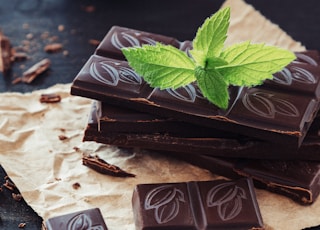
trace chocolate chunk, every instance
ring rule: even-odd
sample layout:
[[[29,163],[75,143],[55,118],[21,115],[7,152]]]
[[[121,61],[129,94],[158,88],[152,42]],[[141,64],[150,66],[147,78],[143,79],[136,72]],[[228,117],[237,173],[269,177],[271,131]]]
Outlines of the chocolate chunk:
[[[143,184],[137,185],[134,191],[132,201],[136,229],[232,229],[264,229],[262,219],[251,179],[246,178],[232,181],[224,180],[200,181],[181,183]]]
[[[51,218],[46,221],[46,224],[47,230],[59,230],[80,229],[92,229],[107,230],[107,227],[104,221],[101,213],[99,209],[97,208],[92,208],[94,209],[90,209],[63,215]]]
[[[122,177],[135,177],[135,175],[127,172],[121,169],[117,166],[110,164],[97,156],[92,156],[88,155],[90,156],[83,156],[82,161],[83,159],[83,165],[87,166],[90,168],[91,168],[100,173],[113,176]]]
[[[186,154],[198,155],[200,153],[218,157],[239,158],[264,159],[275,159],[282,160],[287,159],[316,160],[320,160],[320,139],[319,135],[320,125],[320,116],[318,115],[312,125],[304,141],[299,149],[267,142],[244,136],[236,135],[209,128],[207,128],[169,119],[158,117],[128,109],[118,108],[105,103],[93,103],[92,106],[88,124],[85,130],[84,141],[92,141],[124,147],[136,147],[155,150],[182,152]]]
[[[284,70],[276,74],[274,80],[265,84],[261,87],[246,88],[230,87],[230,101],[228,110],[222,110],[216,107],[203,97],[196,84],[190,84],[175,90],[160,90],[149,87],[147,83],[129,67],[123,57],[120,48],[130,46],[141,45],[141,39],[147,37],[151,39],[155,36],[148,33],[119,27],[113,27],[102,41],[95,53],[84,66],[74,80],[71,89],[71,94],[86,97],[112,104],[183,121],[224,131],[231,132],[281,144],[285,143],[296,148],[300,146],[319,108],[319,94],[320,88],[319,75],[320,71],[318,55],[313,51],[301,53],[297,53],[297,59]],[[163,44],[169,44],[177,40],[169,37],[161,38]],[[176,46],[187,51],[190,44],[178,42]],[[127,36],[128,30],[131,34]],[[118,60],[109,58],[117,58]]]
[[[51,94],[41,94],[40,98],[40,102],[43,103],[57,103],[61,101],[61,97],[60,95],[53,93],[49,93]]]

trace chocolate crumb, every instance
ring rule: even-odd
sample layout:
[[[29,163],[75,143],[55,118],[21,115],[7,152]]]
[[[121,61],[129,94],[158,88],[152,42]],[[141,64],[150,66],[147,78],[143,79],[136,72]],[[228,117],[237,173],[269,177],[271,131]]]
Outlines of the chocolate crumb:
[[[44,47],[44,51],[48,53],[53,53],[61,51],[63,47],[61,43],[51,43],[53,44],[49,44]]]
[[[89,44],[93,45],[94,46],[98,46],[100,44],[100,40],[93,39],[89,39]]]
[[[7,179],[5,183],[4,182],[3,186],[12,191],[14,191],[15,187],[16,188],[15,184],[14,184]]]
[[[59,140],[62,140],[60,141],[68,139],[68,137],[64,135],[60,135],[58,136]]]
[[[19,193],[12,193],[12,198],[17,201],[21,201],[22,199],[22,195]]]
[[[77,182],[72,185],[73,189],[77,190],[78,189],[81,187],[80,183]]]
[[[26,225],[26,223],[19,223],[18,228],[24,228]]]

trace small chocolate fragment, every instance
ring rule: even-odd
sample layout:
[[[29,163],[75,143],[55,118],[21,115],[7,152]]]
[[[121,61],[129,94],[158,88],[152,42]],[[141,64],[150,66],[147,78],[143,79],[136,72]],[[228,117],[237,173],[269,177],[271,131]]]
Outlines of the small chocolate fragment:
[[[18,226],[18,228],[25,228],[26,227],[26,223],[19,223]]]
[[[0,72],[2,72],[5,74],[10,70],[11,66],[12,47],[11,46],[10,41],[7,37],[3,35],[1,31],[0,32]]]
[[[149,229],[195,229],[199,230],[206,229],[264,229],[263,223],[252,182],[250,178],[242,178],[242,179],[230,181],[226,180],[197,181],[182,183],[140,184],[136,186],[133,194],[132,201],[136,230]]]
[[[49,93],[51,94],[41,94],[40,101],[42,103],[57,103],[61,101],[61,96],[57,94],[53,93]]]
[[[22,80],[22,82],[29,83],[31,83],[36,77],[44,72],[49,69],[50,65],[51,65],[51,61],[47,58],[44,59],[35,64],[23,73]]]
[[[92,229],[107,230],[108,229],[105,223],[99,208],[92,208],[94,209],[90,209],[72,213],[59,216],[51,218],[46,221],[46,224],[47,230],[55,230],[86,229]]]
[[[87,167],[91,168],[96,171],[103,174],[108,175],[119,177],[135,177],[135,175],[127,172],[114,165],[110,164],[97,156],[89,156],[91,155],[86,156],[84,155],[82,159],[83,161],[83,165],[87,166]]]
[[[22,195],[19,193],[12,193],[12,198],[17,201],[21,201],[22,199]]]
[[[49,44],[44,47],[44,51],[48,53],[53,53],[61,51],[63,47],[63,45],[59,43],[51,43],[53,44]]]

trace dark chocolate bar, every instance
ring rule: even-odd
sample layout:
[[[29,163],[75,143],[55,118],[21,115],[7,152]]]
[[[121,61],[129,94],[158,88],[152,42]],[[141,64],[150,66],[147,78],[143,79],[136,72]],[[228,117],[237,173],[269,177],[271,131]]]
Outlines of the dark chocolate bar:
[[[72,213],[59,216],[55,217],[53,217],[47,220],[46,223],[47,230],[55,230],[86,229],[107,230],[107,227],[105,223],[99,208],[92,208],[94,209],[90,209]]]
[[[277,73],[274,80],[259,87],[248,88],[230,87],[230,101],[228,110],[222,110],[213,105],[203,97],[196,84],[190,84],[175,90],[160,90],[149,87],[147,83],[129,67],[127,61],[112,59],[103,56],[116,57],[110,53],[121,52],[120,48],[133,45],[129,41],[135,40],[138,45],[142,43],[141,39],[152,35],[139,31],[135,33],[130,30],[130,40],[123,34],[121,40],[118,35],[122,33],[120,27],[114,27],[107,35],[92,57],[86,63],[74,80],[71,89],[71,94],[90,98],[116,105],[166,117],[171,117],[182,121],[248,136],[281,144],[291,145],[296,148],[300,146],[319,108],[319,75],[320,71],[318,54],[312,51],[299,54],[296,60],[281,72]],[[177,39],[160,37],[156,38],[164,43],[175,43]],[[188,50],[188,43],[180,43],[178,48]],[[112,38],[115,33],[118,41],[116,47]]]
[[[224,133],[217,130],[194,126],[177,121],[177,124],[171,119],[164,119],[138,112],[123,108],[119,109],[108,104],[93,102],[89,121],[83,139],[85,141],[92,141],[124,147],[137,147],[145,149],[168,151],[183,152],[186,154],[199,155],[204,153],[208,155],[219,157],[238,158],[267,159],[276,159],[280,160],[289,159],[314,160],[320,160],[320,139],[319,135],[320,125],[320,118],[318,115],[300,148],[294,149],[287,146],[281,146],[252,138],[228,133]],[[154,129],[155,125],[160,125],[159,121],[162,127],[158,130]],[[155,119],[157,124],[151,124]]]
[[[201,181],[174,183],[150,184],[140,184],[136,186],[133,194],[132,201],[136,229],[195,229],[199,230],[206,229],[264,229],[263,223],[252,182],[249,178],[242,178],[242,179],[230,181],[226,180]]]
[[[318,198],[320,190],[320,163],[316,161],[286,160],[260,160],[233,158],[234,159],[209,156],[204,154],[194,155],[175,152],[162,152],[160,153],[169,155],[185,161],[197,166],[208,170],[216,174],[235,179],[244,176],[252,178],[256,187],[270,191],[287,197],[303,205],[310,205]]]

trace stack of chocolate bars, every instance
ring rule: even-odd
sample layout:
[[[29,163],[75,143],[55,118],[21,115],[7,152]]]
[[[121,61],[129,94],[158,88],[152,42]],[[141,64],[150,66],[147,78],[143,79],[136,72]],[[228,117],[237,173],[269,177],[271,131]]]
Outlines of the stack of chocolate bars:
[[[302,204],[311,204],[317,199],[320,189],[320,139],[319,135],[320,121],[318,114],[320,103],[320,57],[317,51],[296,52],[296,59],[281,71],[275,74],[273,80],[268,80],[261,86],[249,88],[241,87],[230,87],[230,101],[228,110],[222,110],[210,103],[203,97],[196,84],[191,84],[175,90],[170,89],[162,90],[150,87],[145,81],[130,68],[120,48],[148,44],[152,45],[158,42],[176,47],[188,53],[192,46],[190,41],[179,41],[174,38],[126,28],[113,26],[76,77],[72,83],[71,94],[93,99],[92,110],[84,136],[84,141],[91,141],[124,147],[149,149],[165,153],[200,166],[220,175],[233,179],[244,176],[253,179],[255,186],[287,196]]]

